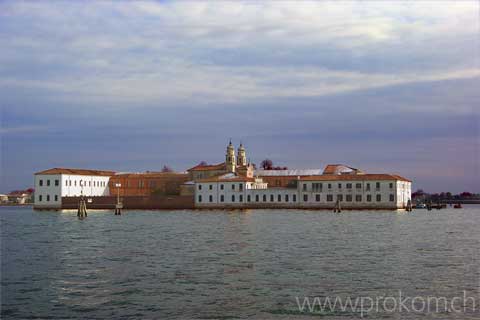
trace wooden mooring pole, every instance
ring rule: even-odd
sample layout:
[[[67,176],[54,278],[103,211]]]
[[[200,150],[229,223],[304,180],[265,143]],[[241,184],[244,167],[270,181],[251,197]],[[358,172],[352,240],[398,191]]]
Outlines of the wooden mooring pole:
[[[77,217],[80,219],[87,217],[87,213],[86,202],[83,196],[82,196],[79,201],[77,213]]]
[[[336,213],[341,213],[341,210],[340,201],[337,199],[333,212]]]

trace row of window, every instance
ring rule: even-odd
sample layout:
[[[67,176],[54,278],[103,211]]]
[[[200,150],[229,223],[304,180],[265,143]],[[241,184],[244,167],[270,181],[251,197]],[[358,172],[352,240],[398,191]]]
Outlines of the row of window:
[[[88,187],[104,187],[106,186],[106,182],[104,181],[88,181]],[[79,180],[78,183],[79,181],[78,185],[82,187],[87,187],[87,181]],[[66,180],[65,183],[66,186],[72,186],[72,180]],[[74,180],[73,182],[73,186],[77,187],[77,180]]]
[[[38,195],[38,201],[41,202],[43,201],[43,197],[42,195]],[[46,195],[46,202],[49,202],[50,200],[50,195]],[[58,195],[54,195],[54,201],[57,202],[58,200]]]
[[[323,183],[312,183],[312,191],[322,191],[323,187]],[[380,190],[381,186],[380,182],[376,182],[375,185],[375,190],[378,191]],[[345,183],[346,189],[351,189],[353,188],[353,184],[351,183]],[[371,185],[370,183],[366,183],[365,187],[366,191],[372,190],[371,189]],[[302,191],[307,191],[308,186],[305,182],[302,187]],[[356,183],[355,186],[356,189],[361,189],[362,187],[362,183]],[[243,184],[241,183],[239,184],[238,185],[238,190],[241,191],[243,190]],[[332,189],[332,183],[328,183],[327,186],[328,189]],[[338,189],[342,189],[342,183],[338,183],[337,185]],[[393,183],[389,183],[389,189],[393,189],[394,184]],[[236,189],[236,185],[232,184],[230,189],[235,190]],[[211,184],[209,185],[208,186],[209,190],[213,190],[213,185]],[[200,183],[198,186],[198,190],[202,190],[202,186]],[[224,186],[222,183],[220,186],[220,190],[224,190]]]
[[[267,195],[263,194],[261,198],[260,197],[260,195],[255,195],[255,202],[259,202],[262,198],[262,202],[267,202]],[[345,202],[353,202],[353,197],[350,193],[345,196]],[[326,195],[326,202],[334,202],[334,196],[332,195]],[[336,201],[344,202],[343,194],[336,195]],[[355,202],[362,202],[362,195],[355,195]],[[303,202],[308,202],[309,197],[308,194],[303,194]],[[382,198],[380,194],[377,194],[375,198],[376,202],[381,202]],[[372,202],[372,195],[366,195],[366,202]],[[389,201],[394,202],[395,198],[394,194],[389,194]],[[272,193],[269,198],[269,202],[275,202],[275,197]],[[321,201],[321,195],[317,194],[315,198],[316,203]],[[278,194],[276,198],[278,202],[282,202],[282,195]],[[284,197],[284,202],[289,202],[289,196],[287,193]],[[208,195],[208,202],[213,202],[213,195]],[[225,196],[220,194],[220,202],[225,202]],[[231,202],[236,202],[236,196],[232,194],[231,198]],[[294,193],[291,198],[292,202],[296,202],[296,196]],[[202,195],[198,195],[198,203],[203,201]],[[238,202],[243,202],[243,195],[239,195]],[[251,195],[247,195],[247,202],[251,202]]]
[[[48,179],[46,181],[46,186],[50,186],[51,185],[51,181],[52,180]],[[57,186],[59,186],[59,180],[57,179],[54,180],[54,185]],[[43,186],[44,184],[42,179],[40,179],[39,182],[39,186]]]
[[[105,187],[106,185],[105,181],[88,181],[88,187]],[[79,186],[83,186],[86,187],[87,185],[87,181],[81,180],[79,180],[78,183]],[[60,181],[58,179],[54,179],[56,180],[53,180],[54,186],[58,186],[60,185]],[[72,180],[66,180],[65,182],[65,186],[72,186]],[[46,186],[51,186],[51,180],[46,178],[45,183],[46,181]],[[43,186],[45,184],[44,183],[43,179],[39,179],[39,186]],[[73,180],[73,186],[77,187],[77,180]]]
[[[284,195],[284,202],[288,202],[290,201],[290,197],[288,194]],[[260,202],[260,197],[259,195],[255,195],[254,201],[256,202]],[[236,202],[236,196],[232,194],[231,198],[231,202]],[[277,201],[280,202],[282,201],[282,195],[278,194],[280,195],[277,195]],[[224,195],[220,195],[220,202],[224,202],[225,201],[225,197]],[[252,202],[252,198],[251,195],[247,195],[247,202]],[[294,194],[291,196],[292,202],[296,202],[296,195]],[[263,195],[263,197],[261,198],[263,202],[267,202],[267,195]],[[243,202],[243,195],[239,195],[238,200],[238,202]],[[213,202],[213,196],[209,194],[208,201],[209,202]],[[202,195],[198,195],[198,202],[202,202],[203,200]],[[270,202],[274,202],[274,195],[270,195]]]
[[[243,191],[243,184],[241,183],[238,184],[238,189],[239,191]],[[234,184],[232,184],[231,187],[232,190],[236,190],[236,185]],[[211,184],[208,186],[209,190],[213,190],[213,185]],[[220,184],[220,190],[224,190],[224,184]],[[202,190],[202,186],[200,183],[198,186],[198,190]]]
[[[323,184],[321,183],[312,183],[312,190],[315,191],[321,191],[323,188]],[[381,185],[379,181],[375,183],[375,188],[377,191],[380,190]],[[351,183],[345,183],[346,189],[351,189],[353,188],[353,184]],[[371,189],[371,184],[366,182],[365,187],[366,191],[372,190]],[[357,189],[361,189],[362,187],[362,183],[355,183],[355,188]],[[304,183],[302,187],[302,191],[307,191],[308,184]],[[332,189],[332,183],[328,183],[327,186],[328,189]],[[393,189],[394,184],[393,183],[389,183],[389,189]],[[337,189],[342,189],[342,183],[338,183],[337,187],[339,188]]]

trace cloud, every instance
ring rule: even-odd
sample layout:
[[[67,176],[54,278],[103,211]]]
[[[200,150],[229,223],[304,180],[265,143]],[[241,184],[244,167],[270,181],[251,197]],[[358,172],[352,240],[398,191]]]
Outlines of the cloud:
[[[447,3],[443,2],[309,2],[186,2],[60,2],[53,4],[34,2],[6,2],[2,4],[3,17],[1,39],[3,51],[0,55],[1,86],[45,91],[68,102],[79,97],[88,97],[86,102],[127,104],[136,101],[162,106],[174,102],[186,103],[237,102],[261,98],[320,96],[408,83],[477,77],[480,71],[474,64],[478,55],[478,39],[472,38],[478,30],[478,20],[475,14],[478,2]],[[455,48],[468,49],[459,60]]]

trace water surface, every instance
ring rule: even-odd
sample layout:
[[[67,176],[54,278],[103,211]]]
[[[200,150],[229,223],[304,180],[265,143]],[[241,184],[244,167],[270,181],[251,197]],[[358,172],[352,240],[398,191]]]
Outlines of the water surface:
[[[471,206],[461,210],[417,210],[412,213],[389,211],[346,211],[339,215],[326,211],[288,210],[214,211],[127,211],[120,217],[109,211],[90,211],[86,220],[78,220],[74,212],[35,212],[30,208],[0,208],[1,230],[1,304],[2,319],[100,319],[107,318],[126,319],[135,318],[148,319],[191,318],[214,319],[242,318],[305,319],[341,319],[359,318],[360,314],[337,311],[319,314],[299,312],[295,297],[348,297],[394,295],[400,290],[406,295],[452,297],[461,295],[465,291],[479,301],[480,207]],[[480,312],[450,313],[432,314],[387,312],[380,314],[384,319],[426,318],[459,319],[479,319]],[[370,313],[368,318],[377,318],[378,314]]]

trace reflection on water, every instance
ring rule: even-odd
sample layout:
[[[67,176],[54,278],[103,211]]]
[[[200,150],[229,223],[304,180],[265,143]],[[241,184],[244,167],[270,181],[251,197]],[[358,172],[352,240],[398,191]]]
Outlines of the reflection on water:
[[[461,294],[465,290],[478,298],[479,283],[480,209],[472,206],[461,210],[415,211],[411,214],[400,212],[349,212],[339,215],[324,211],[281,210],[217,211],[126,211],[121,217],[107,211],[90,211],[86,220],[78,220],[75,212],[34,212],[27,208],[1,208],[2,318],[121,318],[283,318],[309,318],[298,312],[295,297],[375,296],[394,294],[399,290],[411,296],[441,296],[450,297]],[[476,318],[479,314],[464,314],[446,313],[441,318]],[[388,319],[415,318],[418,314],[384,314]],[[357,318],[358,314],[328,314],[323,318]]]

